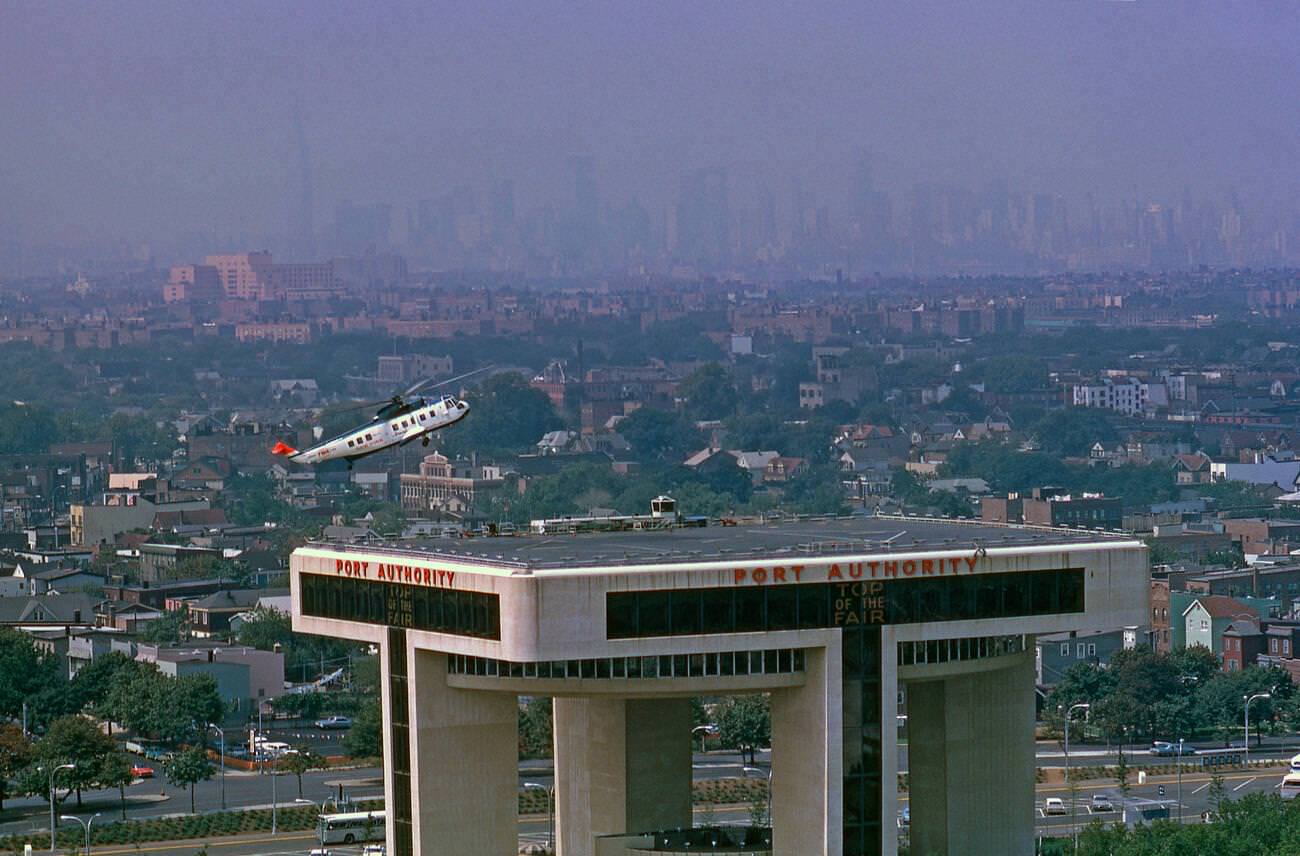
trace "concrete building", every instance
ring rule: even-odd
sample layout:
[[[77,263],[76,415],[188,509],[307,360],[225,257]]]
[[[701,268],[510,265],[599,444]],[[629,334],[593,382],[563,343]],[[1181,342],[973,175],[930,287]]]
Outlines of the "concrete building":
[[[277,697],[284,692],[284,655],[280,652],[264,651],[245,646],[226,646],[207,643],[195,643],[183,646],[172,647],[138,644],[136,659],[143,662],[155,664],[162,673],[175,677],[190,674],[209,674],[216,680],[219,693],[232,713],[250,714],[263,701]]]
[[[1113,410],[1129,416],[1140,415],[1146,409],[1149,389],[1148,385],[1135,378],[1130,377],[1118,380],[1106,378],[1099,384],[1084,384],[1074,385],[1072,389],[1072,402],[1074,406],[1100,408]]]
[[[606,856],[649,850],[656,831],[691,827],[691,696],[769,692],[772,712],[771,838],[759,851],[789,856],[897,853],[898,693],[905,689],[909,722],[911,853],[1027,856],[1034,851],[1034,640],[1037,635],[1143,625],[1148,613],[1147,552],[1138,540],[1083,532],[887,517],[804,520],[783,525],[713,526],[667,514],[635,531],[416,542],[398,548],[324,543],[297,548],[290,559],[295,630],[363,641],[381,648],[389,854],[504,856],[517,852],[517,697],[553,697],[558,852],[564,856]]]

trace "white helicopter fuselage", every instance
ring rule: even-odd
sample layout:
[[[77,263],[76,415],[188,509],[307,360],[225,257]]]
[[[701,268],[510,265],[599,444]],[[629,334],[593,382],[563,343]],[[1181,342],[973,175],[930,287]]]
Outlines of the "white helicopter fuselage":
[[[288,460],[300,464],[317,464],[332,460],[344,459],[349,461],[414,441],[463,419],[469,413],[469,406],[465,401],[448,397],[418,406],[384,419],[376,418],[365,425],[304,450],[287,455]]]

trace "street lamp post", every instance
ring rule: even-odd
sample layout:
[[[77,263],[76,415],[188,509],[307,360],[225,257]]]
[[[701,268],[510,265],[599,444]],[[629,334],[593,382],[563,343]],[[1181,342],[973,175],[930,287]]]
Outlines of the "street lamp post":
[[[85,856],[90,856],[91,852],[91,827],[95,819],[101,816],[100,813],[96,813],[87,820],[83,820],[79,817],[72,815],[61,815],[60,819],[64,821],[75,821],[84,828],[84,850]]]
[[[324,852],[323,831],[323,825],[320,820],[320,816],[325,813],[325,805],[328,801],[328,798],[319,804],[319,807],[315,801],[299,797],[295,799],[295,803],[307,804],[318,810],[317,828],[319,847],[320,851]]]
[[[1257,693],[1252,695],[1243,696],[1244,702],[1244,757],[1247,762],[1249,761],[1249,711],[1251,702],[1258,699],[1271,699],[1271,693]]]
[[[50,805],[50,849],[52,853],[56,847],[55,840],[56,832],[55,809],[54,780],[55,776],[59,770],[68,769],[75,769],[76,765],[71,763],[56,766],[50,771],[48,792]]]
[[[541,790],[547,795],[548,813],[548,837],[547,842],[548,850],[553,852],[555,848],[554,831],[554,789],[546,787],[540,784],[531,782],[524,782],[525,789],[533,788]]]
[[[700,739],[700,751],[702,755],[705,751],[705,741],[707,736],[711,729],[711,727],[707,725],[702,725],[692,728],[692,734]]]
[[[1066,765],[1065,777],[1067,786],[1070,790],[1071,831],[1074,851],[1077,852],[1076,801],[1071,776],[1071,763],[1069,747],[1069,739],[1070,723],[1075,710],[1090,711],[1090,703],[1077,703],[1072,705],[1065,711],[1064,722],[1064,750]]]
[[[277,792],[278,764],[277,759],[271,759],[272,801],[272,828],[271,833],[274,837],[278,832],[278,799]]]
[[[1182,772],[1184,748],[1184,738],[1179,738],[1177,746],[1178,760],[1177,775],[1178,824],[1182,825]]]
[[[766,818],[768,826],[771,827],[772,823],[772,769],[770,766],[766,772],[767,783],[766,804]],[[746,766],[742,768],[742,772],[755,772],[761,775],[765,772],[759,768]]]
[[[227,807],[226,798],[226,788],[225,784],[226,774],[226,768],[224,756],[224,730],[215,724],[209,723],[208,728],[218,731],[220,739],[220,765],[221,769],[220,773],[221,785],[221,807],[224,811]]]

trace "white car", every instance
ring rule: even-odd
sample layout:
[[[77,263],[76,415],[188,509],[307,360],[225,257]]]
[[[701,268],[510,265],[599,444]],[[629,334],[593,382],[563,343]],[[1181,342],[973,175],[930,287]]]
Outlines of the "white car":
[[[1043,809],[1044,815],[1063,815],[1067,813],[1066,807],[1062,799],[1057,797],[1049,797],[1044,800]]]
[[[1289,766],[1290,771],[1300,773],[1300,754],[1297,754],[1290,759]]]

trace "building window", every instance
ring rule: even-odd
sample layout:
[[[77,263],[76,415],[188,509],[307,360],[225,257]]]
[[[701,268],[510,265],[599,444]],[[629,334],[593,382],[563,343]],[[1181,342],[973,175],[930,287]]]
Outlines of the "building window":
[[[1085,657],[1086,651],[1086,647],[1084,643],[1077,643],[1076,654],[1076,659],[1081,659]]]
[[[490,639],[500,639],[500,610],[498,594],[424,587],[399,583],[385,583],[300,573],[302,610],[305,615]]]
[[[1088,656],[1095,657],[1097,653],[1096,644],[1094,643],[1088,643]]]
[[[1067,643],[1061,643],[1060,648],[1060,656],[1064,657],[1068,657],[1070,652],[1070,645],[1067,641]]]
[[[610,592],[606,598],[607,637],[612,639],[660,636],[782,631],[787,630],[1078,613],[1084,611],[1084,582],[1082,569],[974,575],[967,577],[899,579],[872,582],[870,595],[848,593],[848,584],[838,583],[731,588],[695,588],[666,591]]]

